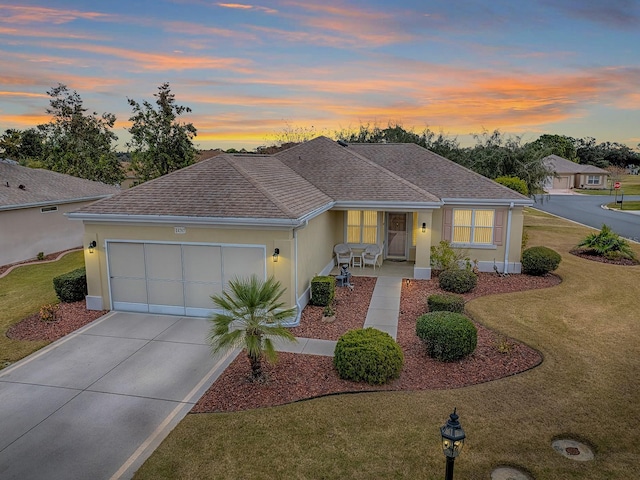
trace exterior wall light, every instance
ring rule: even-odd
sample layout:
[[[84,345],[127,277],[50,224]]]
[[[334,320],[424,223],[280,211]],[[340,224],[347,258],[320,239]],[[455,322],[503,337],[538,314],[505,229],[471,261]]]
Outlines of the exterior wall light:
[[[97,245],[97,242],[94,240],[90,242],[88,246],[89,252],[90,253],[92,254]]]
[[[426,233],[426,223],[423,222],[422,225],[422,233]]]
[[[276,263],[278,262],[280,252],[278,247],[274,249],[273,258],[273,262]]]
[[[465,434],[458,420],[458,416],[456,413],[456,408],[450,416],[445,425],[440,428],[443,452],[446,457],[446,467],[445,480],[453,480],[454,460],[460,453],[464,444]]]

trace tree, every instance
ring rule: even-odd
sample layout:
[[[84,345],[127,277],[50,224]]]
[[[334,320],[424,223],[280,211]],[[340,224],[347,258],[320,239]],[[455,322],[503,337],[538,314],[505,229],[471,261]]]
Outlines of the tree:
[[[578,158],[576,150],[576,140],[570,137],[559,135],[545,134],[540,136],[537,140],[531,143],[540,149],[549,149],[549,155],[554,154],[571,161],[577,162]]]
[[[49,107],[46,112],[54,117],[49,123],[37,126],[38,132],[42,137],[42,153],[40,159],[44,168],[71,175],[112,185],[119,184],[124,177],[123,172],[112,144],[118,138],[112,131],[116,118],[112,113],[104,113],[100,116],[95,112],[87,115],[80,95],[75,91],[71,92],[63,83],[47,92],[51,98]],[[34,137],[34,147],[38,144]]]
[[[191,108],[175,104],[175,96],[171,91],[169,83],[164,82],[158,89],[158,93],[155,92],[157,111],[149,101],[144,101],[141,106],[136,100],[128,99],[129,104],[133,110],[133,115],[129,118],[133,125],[128,130],[133,139],[127,145],[131,150],[131,168],[139,179],[139,183],[161,176],[185,167],[194,163],[197,151],[193,145],[192,139],[197,135],[197,129],[190,123],[179,123],[177,119],[182,114],[191,112]]]
[[[36,129],[32,128],[27,130],[21,131],[17,129],[7,129],[4,134],[0,137],[0,156],[11,159],[25,165],[39,160],[42,155],[43,147],[43,139],[41,134]]]
[[[265,357],[269,361],[274,361],[278,358],[271,338],[279,338],[294,341],[294,336],[281,324],[284,320],[295,315],[296,309],[282,309],[285,303],[278,301],[285,291],[280,283],[271,277],[265,281],[260,280],[253,274],[249,279],[235,279],[229,283],[229,291],[211,297],[215,305],[225,313],[215,313],[210,319],[213,324],[208,339],[214,353],[231,348],[245,348],[250,362],[253,381],[263,381],[262,358]]]
[[[543,164],[543,160],[549,150],[534,143],[523,144],[519,136],[504,138],[498,129],[490,134],[486,132],[480,135],[474,135],[477,143],[469,152],[469,168],[489,178],[493,179],[506,176],[519,178],[525,181],[529,194],[539,193],[543,191],[543,185],[547,177],[552,176],[553,172]]]

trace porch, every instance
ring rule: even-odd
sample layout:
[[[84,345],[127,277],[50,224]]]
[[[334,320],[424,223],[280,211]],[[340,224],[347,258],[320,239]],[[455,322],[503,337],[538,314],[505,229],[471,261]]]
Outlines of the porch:
[[[384,260],[381,267],[376,267],[375,270],[371,266],[363,267],[350,267],[349,270],[353,276],[383,277],[414,278],[414,270],[415,262],[411,261],[402,261]],[[340,269],[338,266],[334,266],[329,275],[338,275]]]

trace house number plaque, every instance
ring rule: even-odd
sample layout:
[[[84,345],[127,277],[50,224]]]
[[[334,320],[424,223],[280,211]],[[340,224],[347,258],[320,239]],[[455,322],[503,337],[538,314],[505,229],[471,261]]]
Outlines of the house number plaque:
[[[175,226],[174,229],[174,233],[177,234],[186,234],[186,227],[180,226]]]

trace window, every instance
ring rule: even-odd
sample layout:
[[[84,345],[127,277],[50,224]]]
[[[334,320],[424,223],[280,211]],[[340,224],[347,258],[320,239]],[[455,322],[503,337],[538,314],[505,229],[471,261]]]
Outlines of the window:
[[[493,240],[494,218],[495,214],[495,210],[473,209],[454,209],[453,214],[453,232],[452,239],[453,243],[478,244],[492,244]]]
[[[599,185],[600,183],[600,176],[598,175],[588,175],[587,182],[588,185]]]
[[[54,212],[58,210],[58,207],[56,206],[50,206],[46,207],[42,207],[41,209],[41,213]]]
[[[377,244],[377,229],[378,211],[347,211],[347,243],[366,244]]]

